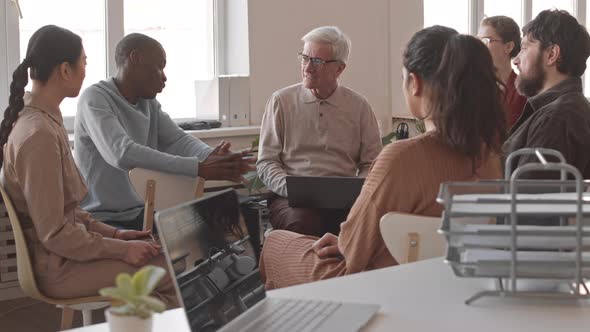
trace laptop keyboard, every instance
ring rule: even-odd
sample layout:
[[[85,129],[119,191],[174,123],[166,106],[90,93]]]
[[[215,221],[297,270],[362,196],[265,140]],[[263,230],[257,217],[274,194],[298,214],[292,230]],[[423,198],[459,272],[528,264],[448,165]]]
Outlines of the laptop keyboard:
[[[324,301],[315,301],[284,299],[268,299],[270,305],[264,313],[246,327],[245,331],[271,331],[275,332],[288,331],[312,331],[341,306],[341,303]]]

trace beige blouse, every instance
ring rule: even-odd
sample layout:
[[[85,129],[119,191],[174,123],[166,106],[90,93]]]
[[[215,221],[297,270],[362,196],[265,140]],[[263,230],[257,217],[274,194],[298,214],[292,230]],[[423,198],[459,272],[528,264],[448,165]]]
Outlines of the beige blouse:
[[[38,277],[54,279],[67,272],[62,270],[66,260],[85,261],[108,258],[113,259],[122,259],[127,247],[124,241],[113,239],[115,228],[94,220],[88,213],[79,208],[79,203],[87,192],[85,185],[73,160],[60,109],[47,107],[48,103],[39,97],[31,94],[25,94],[25,107],[16,122],[4,148],[4,163],[2,169],[1,180],[3,186],[12,199],[21,221],[33,259],[34,269]]]

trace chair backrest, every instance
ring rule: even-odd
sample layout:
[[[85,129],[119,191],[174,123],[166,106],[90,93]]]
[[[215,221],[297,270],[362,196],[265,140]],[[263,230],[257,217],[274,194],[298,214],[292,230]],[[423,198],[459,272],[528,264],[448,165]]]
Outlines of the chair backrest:
[[[441,224],[441,217],[430,217],[391,212],[386,214],[381,218],[380,225],[380,229],[382,237],[389,251],[399,264],[403,264],[425,259],[442,256],[445,254],[446,244],[446,240],[443,235],[436,233]]]
[[[0,192],[7,211],[14,236],[17,259],[17,270],[19,283],[23,291],[27,296],[47,302],[51,302],[39,290],[37,286],[36,280],[34,275],[32,262],[25,238],[18,215],[10,198],[4,189],[0,185]]]
[[[170,174],[141,168],[135,168],[129,171],[129,178],[136,192],[145,201],[144,224],[144,230],[151,229],[153,225],[153,212],[163,210],[203,196],[204,188],[204,179],[199,177],[195,178],[186,176]]]

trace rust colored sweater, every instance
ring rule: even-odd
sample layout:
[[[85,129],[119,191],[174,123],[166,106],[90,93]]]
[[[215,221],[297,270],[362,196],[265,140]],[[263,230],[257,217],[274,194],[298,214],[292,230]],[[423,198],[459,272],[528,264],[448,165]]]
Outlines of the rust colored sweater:
[[[317,238],[284,231],[275,231],[271,232],[264,245],[260,268],[267,289],[279,288],[364,271],[381,268],[397,264],[386,247],[380,233],[379,224],[381,217],[385,214],[392,211],[429,216],[441,216],[442,208],[435,200],[441,183],[448,181],[474,181],[480,179],[494,179],[502,177],[501,166],[499,157],[493,156],[482,162],[474,174],[471,160],[463,155],[443,144],[433,131],[414,138],[396,142],[385,147],[374,162],[360,194],[345,222],[341,224],[339,246],[343,253],[343,258],[319,258],[311,248]]]

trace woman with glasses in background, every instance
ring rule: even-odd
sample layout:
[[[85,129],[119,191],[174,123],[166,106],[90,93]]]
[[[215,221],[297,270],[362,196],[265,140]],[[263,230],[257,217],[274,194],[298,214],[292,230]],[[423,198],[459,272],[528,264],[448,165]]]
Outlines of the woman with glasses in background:
[[[516,123],[522,112],[527,99],[518,93],[515,86],[516,74],[513,70],[511,64],[512,59],[520,52],[521,35],[519,26],[512,18],[505,16],[491,16],[483,19],[479,27],[478,36],[490,51],[499,80],[504,84],[504,90],[503,103],[506,114],[507,130]]]

